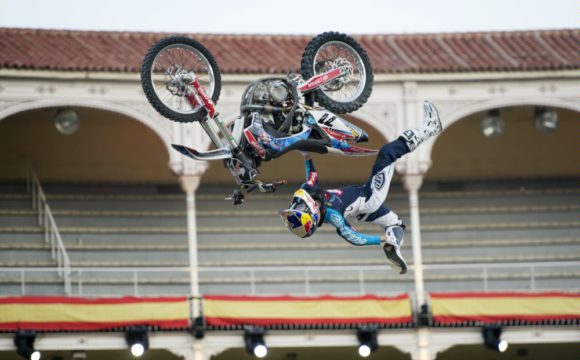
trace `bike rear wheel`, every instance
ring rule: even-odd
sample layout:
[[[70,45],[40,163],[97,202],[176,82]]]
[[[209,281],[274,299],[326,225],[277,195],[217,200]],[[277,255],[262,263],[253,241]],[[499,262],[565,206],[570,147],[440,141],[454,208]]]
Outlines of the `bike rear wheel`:
[[[151,47],[145,56],[141,69],[141,83],[146,97],[152,106],[162,115],[171,120],[179,122],[191,122],[203,120],[207,116],[207,111],[200,102],[194,106],[186,97],[193,93],[192,81],[196,76],[208,95],[215,103],[219,98],[221,87],[221,76],[218,65],[211,53],[200,43],[190,38],[181,36],[174,36],[160,40]]]
[[[315,100],[322,106],[330,111],[337,113],[348,113],[356,110],[366,103],[372,91],[373,77],[373,69],[367,54],[360,44],[350,36],[336,32],[326,32],[317,36],[309,42],[304,51],[301,63],[301,74],[304,80],[337,68],[342,68],[346,69],[346,74],[324,85],[319,89],[315,91]]]

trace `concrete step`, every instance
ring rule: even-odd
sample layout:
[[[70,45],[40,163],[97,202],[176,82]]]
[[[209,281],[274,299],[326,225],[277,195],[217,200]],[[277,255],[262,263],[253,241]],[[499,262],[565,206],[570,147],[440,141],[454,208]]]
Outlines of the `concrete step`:
[[[477,240],[486,241],[486,240],[527,238],[534,239],[567,238],[580,238],[580,229],[575,222],[570,223],[557,223],[547,224],[543,228],[541,223],[536,226],[531,226],[527,228],[523,226],[519,228],[515,226],[509,227],[504,226],[500,227],[488,227],[458,228],[447,231],[441,231],[436,229],[422,228],[422,233],[421,237],[423,242],[433,241],[460,240]],[[410,240],[411,236],[407,231],[406,239]]]
[[[521,179],[487,179],[479,181],[451,181],[425,182],[422,187],[423,191],[471,191],[494,190],[534,190],[550,188],[577,188],[577,178],[527,179]],[[182,193],[182,191],[177,183],[164,184],[146,183],[122,183],[116,182],[104,183],[71,182],[61,183],[46,182],[41,180],[46,193],[103,193],[160,194]],[[206,194],[219,194],[229,191],[235,187],[233,184],[217,185],[203,182],[200,187],[199,192]],[[25,181],[9,181],[0,183],[0,190],[5,187],[18,186],[20,190],[25,188]],[[390,188],[395,192],[404,192],[401,182],[394,180]],[[297,184],[289,184],[280,188],[280,192],[291,192]],[[345,185],[324,182],[330,188]]]
[[[11,210],[15,209],[26,210],[32,209],[32,201],[31,197],[25,197],[19,196],[15,197],[5,196],[0,195],[0,209],[6,209]]]
[[[66,210],[119,211],[138,211],[142,210],[161,211],[184,211],[186,205],[184,195],[181,199],[174,196],[160,197],[132,197],[128,196],[120,197],[119,196],[107,198],[83,196],[67,199],[63,196],[55,197],[47,197],[52,210]]]
[[[49,195],[56,194],[85,194],[98,195],[107,194],[116,195],[120,194],[125,195],[171,195],[183,193],[177,182],[172,184],[140,183],[56,183],[43,181],[41,180],[44,191]]]
[[[580,239],[570,238],[543,238],[541,239],[497,239],[484,241],[478,240],[450,240],[430,241],[422,243],[423,249],[447,249],[489,247],[493,248],[512,247],[520,248],[529,247],[537,250],[539,246],[580,246]],[[337,249],[352,248],[348,243],[333,240],[322,242],[310,242],[306,241],[292,242],[281,241],[233,243],[215,244],[217,243],[198,244],[198,251],[218,251],[223,252],[225,257],[231,251],[249,250],[256,251],[274,251],[295,250],[310,251],[324,249]],[[91,243],[69,243],[65,245],[68,251],[187,251],[188,247],[186,243],[173,244],[167,243],[116,242],[112,243],[98,241]],[[35,243],[17,242],[0,242],[0,250],[15,250],[38,249],[50,250],[49,245],[42,242]],[[403,248],[410,248],[412,244],[408,241],[403,244]]]
[[[460,231],[469,232],[495,230],[507,231],[520,230],[533,231],[531,230],[564,229],[567,237],[575,233],[580,226],[580,221],[543,221],[515,222],[471,223],[439,224],[425,224],[421,226],[422,232],[451,232]],[[150,224],[150,226],[136,227],[59,227],[60,234],[186,234],[188,229],[184,226],[158,226],[158,224]],[[219,234],[230,237],[234,234],[254,234],[259,233],[288,234],[288,230],[284,226],[276,225],[250,224],[246,226],[197,226],[198,234]],[[38,233],[44,230],[38,227],[4,226],[0,228],[0,233]],[[364,224],[357,226],[357,230],[364,233],[379,234],[381,229],[374,225]],[[331,233],[337,232],[332,226],[322,226],[316,234]],[[407,229],[412,232],[412,228]]]
[[[28,284],[25,285],[23,289],[20,284],[4,284],[0,283],[0,296],[47,296],[45,295],[61,296],[65,295],[64,286],[63,284],[50,283]]]
[[[38,226],[38,219],[34,216],[10,216],[6,215],[2,216],[0,214],[0,227],[33,227]]]
[[[247,266],[251,267],[268,266],[337,266],[364,265],[366,266],[387,264],[384,254],[378,248],[376,252],[364,257],[357,257],[351,256],[347,258],[331,259],[332,258],[314,259],[301,258],[285,259],[231,259],[208,260],[200,259],[200,266],[215,267],[226,267]],[[562,254],[552,255],[542,254],[520,255],[491,255],[481,256],[477,255],[457,256],[450,255],[443,257],[424,257],[423,262],[426,264],[445,264],[500,263],[544,262],[565,261],[580,261],[580,253],[574,253],[572,254]],[[403,251],[403,255],[409,264],[413,264],[413,260],[410,252]]]
[[[27,186],[25,182],[0,182],[0,195],[3,194],[23,194],[27,193]]]
[[[0,262],[21,261],[52,261],[51,253],[50,248],[34,249],[26,248],[28,249],[0,249]]]
[[[187,227],[187,220],[186,216],[176,217],[140,216],[141,217],[113,217],[109,216],[93,217],[88,216],[84,217],[74,217],[56,216],[55,220],[59,228],[74,227],[92,227],[96,228],[119,227],[132,227],[136,228],[141,227],[159,226],[166,227]]]
[[[563,211],[536,212],[522,213],[509,213],[509,214],[493,212],[485,213],[464,213],[460,214],[456,213],[444,213],[433,215],[421,215],[421,226],[441,226],[457,224],[480,224],[542,222],[561,222],[574,221],[578,220],[578,212],[574,210],[569,212],[567,209]],[[198,217],[197,220],[198,227],[203,228],[240,227],[251,227],[259,224],[264,227],[284,227],[282,221],[278,215],[272,215],[268,216],[224,216]],[[353,226],[381,229],[367,222],[352,223]],[[403,216],[404,222],[410,225],[410,220]]]
[[[86,234],[73,232],[75,233],[61,233],[65,247],[76,244],[115,244],[119,243],[124,244],[166,244],[170,245],[181,244],[187,244],[187,236],[185,232],[183,234],[161,233],[122,233],[118,234],[112,233],[100,233]],[[0,243],[10,243],[39,244],[44,242],[44,230],[41,228],[15,228],[11,227],[1,229],[0,234]]]
[[[211,260],[199,259],[199,265],[203,267],[261,267],[284,266],[294,267],[313,266],[360,266],[387,265],[386,259],[379,249],[367,256],[358,258],[352,257],[332,259],[327,258],[319,259],[296,258],[282,259],[257,259],[253,258],[247,259],[231,259],[222,258],[218,260]],[[423,262],[427,265],[443,265],[480,263],[484,264],[505,263],[552,262],[561,262],[580,261],[580,253],[550,255],[546,254],[518,255],[491,255],[481,256],[477,255],[457,256],[450,255],[443,257],[424,257]],[[171,268],[188,266],[188,259],[173,259],[167,260],[151,258],[144,259],[128,260],[71,260],[71,267],[110,267],[114,268],[155,267],[166,267]],[[51,261],[35,260],[0,261],[0,267],[9,268],[24,267],[50,267],[56,264]],[[406,249],[403,253],[409,265],[413,263],[411,255]]]
[[[187,264],[189,257],[187,250],[139,250],[133,249],[123,250],[119,249],[111,250],[93,250],[87,251],[74,248],[68,248],[67,252],[72,263],[87,262],[97,262],[102,261],[111,262],[156,261],[164,262],[170,264],[174,263]]]
[[[368,261],[385,261],[384,254],[380,246],[373,246],[357,247],[345,244],[341,247],[301,249],[264,250],[248,249],[242,249],[230,251],[218,250],[203,250],[199,252],[198,258],[203,262],[220,263],[224,258],[228,262],[287,262],[292,262],[297,260],[314,262],[345,261],[363,262]],[[456,259],[463,258],[474,259],[478,257],[482,259],[490,259],[506,257],[551,256],[564,256],[573,255],[580,259],[580,244],[572,245],[505,246],[501,247],[487,246],[483,243],[478,246],[469,247],[423,248],[423,256],[428,260],[441,262],[445,259]],[[403,247],[403,255],[410,261],[412,257],[411,247]]]
[[[508,216],[511,221],[522,221],[538,219],[546,220],[569,219],[574,220],[580,205],[538,205],[529,207],[523,206],[511,206],[476,207],[460,208],[456,207],[444,208],[428,208],[422,209],[422,222],[427,223],[441,223],[457,221],[474,222],[504,221]],[[143,210],[139,211],[105,210],[60,210],[56,209],[52,212],[59,226],[92,226],[96,223],[101,223],[105,226],[116,226],[120,223],[125,223],[129,226],[138,226],[144,222],[148,224],[153,222],[170,226],[183,225],[186,221],[186,211],[169,211]],[[197,215],[200,226],[209,226],[224,222],[233,226],[257,221],[272,224],[281,222],[276,210],[210,210],[198,209]],[[28,225],[37,221],[37,212],[31,209],[0,209],[0,225]],[[407,211],[398,214],[403,218]]]
[[[514,213],[507,215],[498,213],[474,214],[455,214],[425,215],[420,218],[423,229],[453,227],[459,224],[469,225],[533,223],[543,223],[552,222],[556,223],[573,222],[578,219],[577,212],[572,211],[566,212],[554,212],[520,213]],[[128,217],[104,216],[61,216],[55,215],[55,220],[59,228],[75,227],[108,228],[121,227],[125,228],[152,227],[166,227],[171,228],[180,227],[185,228],[188,224],[185,216],[174,217],[170,216],[132,216]],[[261,217],[245,216],[213,216],[211,217],[198,217],[198,227],[210,229],[251,227],[258,223],[265,227],[279,227],[284,230],[282,222],[278,216]],[[0,227],[29,227],[38,225],[38,219],[33,216],[4,215],[0,217]],[[381,229],[365,222],[352,225],[361,228],[367,228],[371,230],[379,231]]]
[[[429,230],[422,230],[422,240],[423,246],[430,247],[459,246],[471,246],[480,242],[490,242],[496,246],[504,240],[531,240],[536,243],[548,242],[552,239],[580,239],[580,228],[572,226],[549,226],[545,228],[471,228],[467,228],[449,231]],[[197,235],[200,246],[215,246],[224,249],[232,248],[237,250],[240,246],[251,247],[253,243],[263,246],[284,246],[288,247],[299,246],[320,246],[325,247],[350,245],[331,231],[323,231],[327,226],[320,229],[315,236],[307,239],[299,239],[283,229],[275,228],[283,232],[239,233],[231,231],[227,233],[203,232]],[[179,229],[170,228],[171,232],[154,232],[147,229],[138,229],[134,232],[126,231],[132,229],[118,228],[124,232],[99,231],[107,229],[90,228],[83,232],[82,228],[74,228],[69,232],[60,232],[66,247],[78,245],[105,245],[118,244],[152,246],[187,246],[187,235],[185,229]],[[33,227],[29,228],[5,227],[0,229],[0,243],[42,244],[44,240],[44,233],[42,228]],[[411,231],[406,232],[406,247],[411,244],[412,236]],[[453,244],[454,241],[467,242],[466,245]],[[525,241],[519,244],[525,245],[529,243]]]
[[[577,204],[580,197],[580,188],[554,188],[556,189],[514,190],[446,191],[427,191],[419,193],[421,206],[430,207],[471,207],[475,204],[479,206],[526,206],[535,204],[540,205]],[[160,194],[138,194],[130,193],[47,193],[48,201],[52,208],[59,209],[91,209],[114,210],[123,207],[127,209],[152,208],[169,210],[176,207],[180,210],[185,209],[185,197],[183,193]],[[261,210],[265,208],[282,209],[288,206],[292,193],[256,194],[249,194],[243,205],[235,207],[223,199],[230,193],[226,192],[220,194],[199,192],[196,197],[199,208],[210,210],[220,210],[227,206],[235,209],[256,210]],[[404,209],[408,207],[408,195],[403,192],[392,192],[387,199],[387,205],[394,209]],[[30,201],[30,194],[0,194],[0,203],[7,201]]]
[[[545,190],[522,192],[518,191],[466,192],[420,193],[419,198],[421,209],[434,208],[447,208],[460,207],[465,208],[506,206],[504,207],[523,206],[554,205],[577,205],[580,198],[580,190],[565,189],[561,190]],[[242,211],[236,209],[243,209],[247,211],[276,210],[287,208],[291,200],[292,194],[267,194],[249,195],[243,205],[233,206],[228,202],[223,200],[223,196],[199,194],[196,198],[198,209],[217,211],[226,209],[234,211]],[[408,208],[408,194],[388,194],[386,205],[396,212],[405,212]]]
[[[215,262],[227,257],[228,261],[292,261],[296,259],[308,260],[314,262],[318,260],[326,261],[347,259],[351,261],[365,261],[378,258],[384,260],[380,247],[355,247],[343,242],[336,242],[328,244],[299,243],[289,244],[283,242],[264,244],[257,243],[243,244],[214,244],[200,245],[198,256],[202,262]],[[431,246],[423,246],[423,253],[426,258],[446,259],[451,256],[472,258],[476,255],[482,259],[510,256],[518,257],[537,256],[580,255],[580,240],[569,239],[541,240],[520,239],[516,241],[503,240],[490,243],[471,241],[448,241],[444,243],[435,243]],[[187,262],[188,258],[187,244],[170,245],[166,244],[71,244],[66,248],[71,261],[110,261],[127,262],[146,260]],[[50,260],[50,247],[46,244],[0,244],[0,260],[8,261],[35,260]],[[410,243],[403,246],[403,255],[410,261],[412,257]]]

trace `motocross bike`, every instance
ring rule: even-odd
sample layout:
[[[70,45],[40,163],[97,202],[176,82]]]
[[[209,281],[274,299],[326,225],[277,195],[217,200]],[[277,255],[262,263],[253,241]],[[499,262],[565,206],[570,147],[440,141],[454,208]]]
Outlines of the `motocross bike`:
[[[233,123],[233,128],[226,126],[220,118],[215,106],[221,92],[221,76],[219,68],[212,54],[200,43],[188,37],[175,36],[163,39],[153,45],[145,56],[141,70],[141,81],[144,92],[151,105],[163,116],[176,122],[199,122],[215,146],[215,150],[203,152],[181,145],[172,145],[179,153],[197,160],[222,160],[240,187],[234,191],[232,198],[235,205],[243,202],[244,194],[257,188],[262,192],[272,192],[285,181],[263,183],[258,179],[260,163],[279,157],[292,150],[355,156],[364,156],[376,154],[376,150],[366,149],[349,143],[368,141],[368,136],[365,131],[336,115],[355,111],[366,102],[372,90],[373,73],[369,58],[359,43],[347,35],[335,32],[326,32],[312,39],[305,48],[301,61],[301,76],[292,73],[285,77],[272,77],[260,79],[250,84],[244,92],[240,109],[240,115]],[[321,107],[314,107],[315,101]]]

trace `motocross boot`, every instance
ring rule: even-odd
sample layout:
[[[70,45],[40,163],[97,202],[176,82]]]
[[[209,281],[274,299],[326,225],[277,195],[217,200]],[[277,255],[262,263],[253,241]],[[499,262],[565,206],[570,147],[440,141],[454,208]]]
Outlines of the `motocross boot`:
[[[383,249],[386,256],[389,262],[390,266],[401,274],[405,274],[407,271],[407,265],[401,253],[400,249],[404,241],[403,237],[404,231],[402,227],[398,225],[390,226],[386,231],[386,240],[383,244]]]
[[[417,128],[406,130],[400,137],[405,141],[410,152],[414,151],[418,146],[426,140],[442,131],[442,125],[437,110],[433,104],[428,101],[424,101],[424,114],[423,123]]]

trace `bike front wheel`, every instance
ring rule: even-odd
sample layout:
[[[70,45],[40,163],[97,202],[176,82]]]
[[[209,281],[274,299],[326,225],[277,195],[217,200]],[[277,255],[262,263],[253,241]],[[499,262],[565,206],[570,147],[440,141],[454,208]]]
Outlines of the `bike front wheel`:
[[[191,38],[180,36],[175,36],[161,39],[151,47],[145,56],[141,69],[141,84],[146,97],[152,106],[162,115],[171,120],[179,122],[191,122],[203,120],[208,112],[200,102],[190,102],[187,97],[194,93],[192,82],[196,77],[210,98],[216,103],[219,98],[221,87],[221,76],[218,65],[211,53],[202,44]]]

